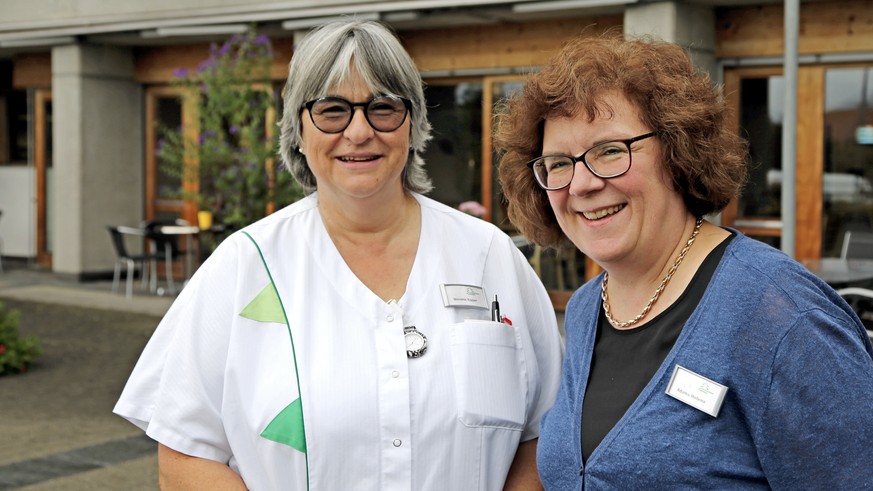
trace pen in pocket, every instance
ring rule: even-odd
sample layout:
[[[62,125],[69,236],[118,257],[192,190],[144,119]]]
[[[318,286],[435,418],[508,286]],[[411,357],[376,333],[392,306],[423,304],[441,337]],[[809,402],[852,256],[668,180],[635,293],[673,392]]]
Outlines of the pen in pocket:
[[[491,320],[497,322],[501,322],[502,320],[499,308],[499,304],[496,293],[494,299],[491,305]]]

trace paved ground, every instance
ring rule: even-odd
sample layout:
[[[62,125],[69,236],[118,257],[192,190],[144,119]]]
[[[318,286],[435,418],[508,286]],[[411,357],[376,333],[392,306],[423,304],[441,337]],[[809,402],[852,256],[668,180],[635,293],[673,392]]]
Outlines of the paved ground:
[[[0,378],[0,490],[17,489],[30,491],[79,490],[156,490],[156,445],[132,425],[110,412],[138,356],[172,299],[138,294],[132,300],[111,292],[111,283],[79,283],[62,280],[51,274],[22,269],[12,270],[4,263],[5,272],[0,274],[0,302],[21,312],[21,334],[40,336],[44,353],[28,373]]]

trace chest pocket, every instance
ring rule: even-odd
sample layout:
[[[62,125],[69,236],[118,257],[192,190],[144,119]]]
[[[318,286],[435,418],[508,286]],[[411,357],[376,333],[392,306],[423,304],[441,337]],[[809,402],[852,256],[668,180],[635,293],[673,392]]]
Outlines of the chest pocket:
[[[494,427],[521,431],[524,427],[527,390],[527,375],[523,355],[515,328],[503,323],[479,320],[468,320],[451,326],[452,338],[451,347],[458,417],[463,424],[470,427]]]

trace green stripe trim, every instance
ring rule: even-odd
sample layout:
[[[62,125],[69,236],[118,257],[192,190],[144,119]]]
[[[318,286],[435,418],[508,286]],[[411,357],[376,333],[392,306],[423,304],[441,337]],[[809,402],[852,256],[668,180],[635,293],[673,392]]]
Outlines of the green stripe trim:
[[[270,281],[275,291],[280,306],[291,344],[295,376],[298,392],[298,399],[294,402],[299,402],[299,416],[302,421],[303,417],[302,394],[299,376],[295,345],[294,344],[293,336],[285,308],[277,289],[273,277],[262,252],[258,244],[252,236],[244,230],[242,232],[252,243],[255,247],[258,253]],[[306,466],[306,476],[307,490],[311,489],[310,488],[308,451],[303,450]],[[305,428],[304,426],[303,439],[303,447],[305,450]],[[293,403],[281,413],[280,416],[287,411],[295,404]],[[268,427],[272,426],[272,422]]]

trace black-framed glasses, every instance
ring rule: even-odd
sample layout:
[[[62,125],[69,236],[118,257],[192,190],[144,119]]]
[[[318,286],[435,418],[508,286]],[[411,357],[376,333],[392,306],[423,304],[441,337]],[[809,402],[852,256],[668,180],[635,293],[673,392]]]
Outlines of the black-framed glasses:
[[[542,156],[528,162],[527,166],[531,168],[538,184],[544,189],[548,191],[560,190],[568,186],[572,180],[577,162],[582,162],[589,171],[596,176],[603,179],[609,179],[623,175],[630,169],[632,160],[631,144],[657,135],[657,132],[650,132],[633,138],[607,141],[593,146],[577,157],[559,154]]]
[[[364,109],[365,118],[374,130],[381,132],[392,132],[399,128],[404,122],[411,109],[411,101],[407,99],[390,95],[373,97],[370,101],[354,103],[342,98],[333,96],[323,97],[304,103],[303,107],[307,109],[313,123],[321,132],[333,134],[343,132],[349,125],[353,117],[355,107],[360,107]]]

